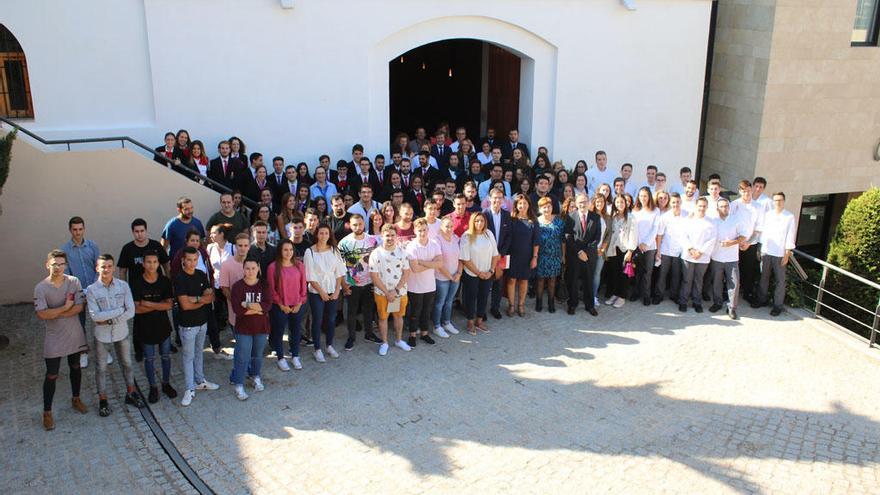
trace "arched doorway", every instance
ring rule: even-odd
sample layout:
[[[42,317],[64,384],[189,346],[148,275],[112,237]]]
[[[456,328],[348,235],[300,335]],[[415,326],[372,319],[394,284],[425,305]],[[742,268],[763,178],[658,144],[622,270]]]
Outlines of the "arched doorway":
[[[423,45],[408,51],[389,61],[389,115],[391,139],[402,131],[412,136],[417,127],[424,127],[430,134],[442,122],[449,123],[451,133],[459,126],[465,127],[472,141],[485,134],[487,126],[495,128],[499,136],[506,135],[507,131],[519,126],[521,60],[519,56],[503,48],[481,40],[469,39],[450,39]]]
[[[0,24],[0,116],[12,118],[30,118],[34,116],[25,54],[17,39],[6,27]]]

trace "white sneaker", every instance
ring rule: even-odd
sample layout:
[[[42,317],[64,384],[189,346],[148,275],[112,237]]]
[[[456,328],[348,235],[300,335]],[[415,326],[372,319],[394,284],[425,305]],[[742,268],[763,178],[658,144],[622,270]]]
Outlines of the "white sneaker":
[[[621,308],[625,303],[626,302],[625,298],[617,298],[617,300],[613,303],[613,307],[617,308]]]
[[[183,396],[181,400],[181,405],[185,407],[191,405],[192,401],[195,396],[195,390],[189,390],[185,391]]]
[[[337,359],[339,358],[339,354],[338,353],[332,346],[333,345],[328,345],[326,349],[331,358]]]
[[[396,346],[405,351],[411,351],[411,347],[403,340],[400,340],[395,343]]]
[[[113,363],[113,359],[112,354],[111,355],[108,351],[106,362],[109,365]]]
[[[380,347],[378,352],[380,356],[385,356],[387,353],[389,349],[389,345],[386,343],[381,343]]]
[[[213,354],[215,360],[232,360],[234,359],[233,355],[229,354],[225,350],[221,349],[220,351]]]
[[[302,365],[301,361],[299,357],[292,357],[293,366],[295,370],[300,370],[302,369]]]
[[[255,390],[258,391],[263,391],[265,388],[261,380],[261,377],[257,376],[258,377],[254,377],[253,384]]]
[[[607,305],[613,305],[618,299],[618,297],[616,296],[612,296],[606,300],[605,303]]]
[[[290,371],[290,367],[286,358],[282,358],[277,360],[277,365],[280,370],[285,372]]]
[[[600,301],[598,297],[594,297],[594,306],[600,306]]]
[[[235,394],[238,400],[243,401],[247,399],[249,397],[245,391],[243,385],[235,385]]]
[[[88,367],[88,362],[89,364],[88,358],[88,354],[86,353],[81,353],[80,356],[80,368],[83,369]]]
[[[318,349],[314,351],[314,356],[316,361],[320,363],[325,363],[326,361],[322,351]]]
[[[206,380],[196,385],[196,390],[217,390],[219,387],[219,385],[208,381]]]
[[[449,334],[447,334],[441,326],[437,326],[436,328],[435,326],[433,333],[437,336],[441,338],[449,338]]]
[[[459,334],[459,330],[450,322],[447,322],[447,323],[443,325],[444,330],[450,334],[455,335]]]

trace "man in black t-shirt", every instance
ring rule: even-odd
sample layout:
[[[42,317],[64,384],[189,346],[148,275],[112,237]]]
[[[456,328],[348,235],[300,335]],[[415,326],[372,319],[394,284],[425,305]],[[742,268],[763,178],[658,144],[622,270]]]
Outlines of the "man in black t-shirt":
[[[270,263],[276,260],[276,248],[272,244],[268,243],[268,225],[262,221],[256,221],[252,228],[252,233],[254,240],[249,251],[249,256],[254,259],[258,259],[260,263],[261,273],[265,274]]]
[[[337,243],[351,232],[349,222],[350,214],[347,213],[342,195],[336,194],[331,199],[331,212],[327,217],[327,221],[331,228],[331,232]]]
[[[203,367],[203,350],[207,329],[208,311],[214,299],[213,289],[206,274],[196,268],[200,252],[194,247],[188,246],[183,249],[182,269],[174,279],[174,293],[180,308],[177,318],[183,347],[182,358],[186,387],[181,403],[182,406],[189,406],[195,396],[196,390],[216,390],[220,386],[205,379]]]
[[[143,274],[129,281],[135,303],[134,334],[140,340],[144,354],[144,366],[150,387],[148,399],[149,403],[156,403],[159,399],[159,390],[156,382],[155,357],[158,348],[161,357],[162,383],[162,390],[171,400],[177,396],[177,392],[170,384],[170,367],[171,323],[167,313],[173,305],[173,298],[171,280],[159,273],[159,255],[165,251],[160,249],[156,251],[148,251],[143,254],[142,261]]]

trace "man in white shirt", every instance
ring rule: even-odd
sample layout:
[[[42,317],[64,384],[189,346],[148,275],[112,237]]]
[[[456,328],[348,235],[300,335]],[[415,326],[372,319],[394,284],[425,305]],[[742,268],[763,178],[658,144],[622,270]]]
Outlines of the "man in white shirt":
[[[785,293],[786,275],[786,268],[791,254],[791,250],[795,248],[796,230],[794,215],[784,209],[785,197],[784,192],[776,192],[772,198],[774,208],[765,214],[761,230],[761,274],[756,303],[751,306],[759,307],[767,303],[771,272],[775,280],[775,286],[771,316],[778,316],[782,311]]]
[[[682,196],[682,209],[686,215],[690,215],[696,210],[696,200],[699,198],[697,184],[695,180],[690,180],[686,186],[684,194]]]
[[[657,184],[656,181],[656,177],[658,172],[658,168],[654,165],[648,165],[646,171],[646,182],[641,187],[648,187],[653,195],[656,191]]]
[[[706,198],[708,202],[708,208],[706,216],[715,219],[719,217],[717,206],[717,202],[721,197],[720,193],[721,191],[721,185],[720,181],[716,179],[711,179],[707,185],[707,194]]]
[[[755,203],[752,198],[752,185],[747,179],[739,182],[739,198],[730,204],[730,214],[738,217],[746,226],[746,239],[741,243],[739,248],[740,292],[742,299],[750,303],[754,301],[755,288],[759,275],[760,260],[759,255],[758,243],[761,233],[761,226],[765,212],[763,208]]]
[[[628,163],[624,163],[621,167],[620,174],[620,178],[624,179],[624,186],[623,190],[634,198],[636,197],[639,187],[636,183],[636,181],[631,180],[633,169],[632,164]]]
[[[763,206],[765,212],[769,211],[773,209],[773,203],[771,198],[764,194],[767,184],[766,179],[762,177],[756,177],[753,181],[752,200],[757,204],[755,205]]]
[[[389,316],[393,317],[395,340],[395,345],[405,351],[410,351],[411,347],[403,339],[403,327],[407,304],[407,281],[410,271],[409,263],[403,248],[397,245],[397,237],[394,225],[386,224],[381,228],[382,244],[371,252],[368,263],[372,283],[377,314],[377,322],[382,343],[379,349],[379,355],[384,356],[389,351],[388,338],[388,320]]]
[[[694,309],[697,313],[703,313],[701,295],[704,278],[716,240],[716,229],[712,220],[706,218],[706,211],[708,204],[707,198],[702,197],[696,200],[696,208],[692,216],[685,220],[681,236],[683,268],[683,275],[678,307],[681,312],[686,312],[688,301],[692,301]]]
[[[467,140],[467,136],[465,127],[459,126],[461,127],[456,128],[455,135],[456,139],[450,146],[450,150],[454,153],[458,153],[459,150],[462,143]]]
[[[724,198],[720,198],[717,203],[718,215],[716,222],[717,240],[711,255],[712,264],[713,298],[713,305],[708,309],[713,313],[723,308],[723,286],[726,280],[728,295],[728,315],[733,321],[737,319],[736,309],[739,297],[739,245],[747,239],[749,229],[746,222],[740,217],[730,214],[730,202]]]
[[[596,152],[595,156],[596,166],[586,171],[588,193],[592,197],[600,184],[605,183],[612,185],[617,177],[617,171],[612,170],[607,167],[607,154],[601,150]]]
[[[657,233],[659,245],[656,255],[656,260],[660,261],[660,273],[656,284],[652,304],[659,304],[667,295],[667,278],[669,287],[668,295],[671,300],[675,301],[678,297],[681,281],[682,254],[681,239],[685,220],[687,215],[681,208],[681,196],[677,193],[671,193],[670,198],[670,209],[660,216]]]
[[[680,181],[673,181],[666,187],[669,193],[676,192],[683,196],[687,185],[692,179],[692,172],[691,168],[687,167],[682,167],[680,170]],[[699,192],[697,189],[696,192],[697,197],[699,196]]]

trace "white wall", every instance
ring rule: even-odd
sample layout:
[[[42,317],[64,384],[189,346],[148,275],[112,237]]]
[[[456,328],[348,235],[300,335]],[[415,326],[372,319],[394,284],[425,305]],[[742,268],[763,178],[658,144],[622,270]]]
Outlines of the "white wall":
[[[567,166],[601,148],[607,150],[613,167],[627,160],[637,164],[637,174],[649,162],[668,170],[695,164],[711,0],[639,0],[637,11],[627,11],[618,0],[448,1],[419,2],[416,9],[411,1],[296,0],[294,10],[283,10],[277,0],[92,0],[78,10],[65,1],[5,2],[0,20],[19,37],[28,54],[38,130],[65,129],[64,136],[129,133],[149,143],[160,144],[164,131],[186,128],[213,152],[217,141],[234,133],[245,139],[251,150],[314,164],[319,153],[328,152],[333,159],[348,158],[351,144],[361,141],[369,154],[388,151],[387,61],[419,44],[459,36],[479,37],[525,55],[524,90],[530,82],[535,92],[522,96],[521,117],[531,112],[531,121],[521,125],[532,146],[549,145],[555,159],[563,159]]]

